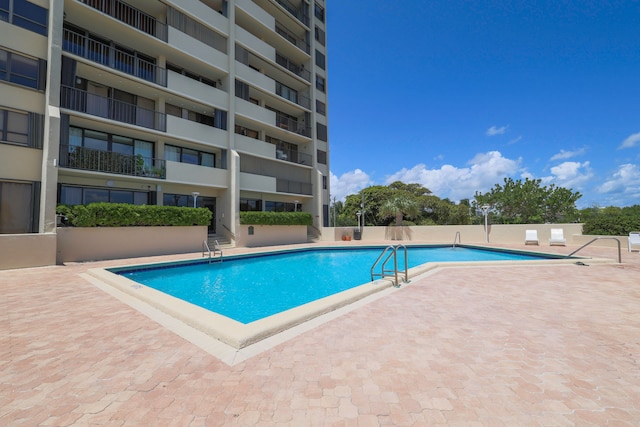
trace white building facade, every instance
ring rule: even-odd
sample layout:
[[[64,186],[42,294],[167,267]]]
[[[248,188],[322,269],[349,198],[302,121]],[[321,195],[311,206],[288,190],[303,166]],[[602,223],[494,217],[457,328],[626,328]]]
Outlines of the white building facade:
[[[40,238],[40,247],[55,247],[56,205],[104,202],[206,207],[214,213],[208,234],[233,239],[242,210],[279,211],[305,211],[313,214],[316,229],[328,225],[329,169],[326,27],[325,0],[128,0],[0,0],[0,238],[12,237],[11,244]]]

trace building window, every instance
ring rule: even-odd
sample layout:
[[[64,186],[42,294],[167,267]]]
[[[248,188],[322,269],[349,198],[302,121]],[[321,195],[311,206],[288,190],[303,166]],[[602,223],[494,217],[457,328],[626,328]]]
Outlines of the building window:
[[[8,181],[0,181],[0,234],[18,234],[36,232],[36,222],[34,219],[37,213],[35,208],[37,198],[39,197],[38,192],[39,183],[31,183]]]
[[[319,123],[316,123],[316,129],[317,137],[318,139],[326,142],[328,139],[327,130],[327,126],[323,124]]]
[[[240,201],[240,211],[262,211],[262,200],[257,199],[253,199],[241,198]]]
[[[29,132],[30,125],[29,121],[30,117],[29,113],[10,110],[7,110],[0,108],[0,141],[29,146],[30,137]]]
[[[326,21],[325,20],[325,10],[321,6],[316,3],[314,5],[314,14],[316,18],[322,22]]]
[[[47,36],[48,10],[25,0],[0,0],[0,20],[6,21],[15,25],[42,35]]]
[[[193,202],[189,203],[189,197],[191,196],[186,195],[174,194],[165,193],[163,196],[163,205],[166,206],[190,207],[193,207]],[[191,197],[193,200],[193,195]]]
[[[218,128],[223,130],[227,130],[227,112],[223,110],[214,110],[213,115],[209,115],[186,109],[180,107],[172,104],[167,103],[165,106],[165,114],[181,118],[202,124],[209,126]]]
[[[145,192],[121,189],[82,187],[64,185],[60,185],[60,192],[59,203],[67,205],[86,205],[92,203],[104,202],[109,203],[122,203],[140,205],[150,204],[150,192]]]
[[[293,212],[296,208],[295,204],[286,202],[274,201],[265,201],[265,211],[270,212]]]
[[[319,114],[326,116],[326,104],[318,100],[316,100],[316,112]]]
[[[322,77],[318,75],[316,75],[316,83],[315,85],[317,89],[323,92],[325,92],[326,88],[325,87],[325,78]]]
[[[165,145],[165,160],[190,164],[215,168],[215,154],[171,145]]]
[[[321,164],[326,164],[327,162],[327,155],[326,151],[321,150],[317,150],[317,162]]]
[[[315,28],[315,40],[320,44],[323,46],[325,46],[326,41],[325,40],[326,38],[324,30],[320,29],[317,25]]]
[[[325,55],[320,52],[321,51],[316,50],[315,55],[315,62],[318,67],[324,70],[326,66],[326,60]]]
[[[0,80],[6,81],[35,89],[44,90],[44,65],[39,60],[31,58],[12,52],[0,49]]]
[[[176,65],[167,62],[167,69],[175,72],[197,81],[198,81],[212,87],[217,87],[217,83],[211,79],[197,74],[184,69]]]
[[[327,190],[327,176],[323,175],[322,178],[322,183],[323,189]]]

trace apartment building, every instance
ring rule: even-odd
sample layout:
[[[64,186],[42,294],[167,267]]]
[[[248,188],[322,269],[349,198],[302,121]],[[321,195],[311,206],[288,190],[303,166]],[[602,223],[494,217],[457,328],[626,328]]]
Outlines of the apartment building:
[[[86,204],[100,201],[126,203],[208,207],[214,214],[208,233],[233,239],[241,210],[311,212],[317,228],[328,225],[329,187],[325,0],[0,0],[0,249],[16,248],[45,257],[55,256],[56,204]]]

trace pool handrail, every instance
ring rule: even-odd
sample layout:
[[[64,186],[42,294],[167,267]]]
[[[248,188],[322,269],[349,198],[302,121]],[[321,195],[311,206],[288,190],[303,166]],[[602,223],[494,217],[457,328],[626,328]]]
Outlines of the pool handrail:
[[[599,236],[601,237],[596,237],[569,254],[568,256],[572,256],[573,255],[585,247],[598,240],[603,239],[612,239],[617,241],[618,251],[618,263],[622,263],[621,254],[621,244],[619,239],[615,237],[605,236]]]
[[[373,281],[377,275],[381,278],[390,277],[385,273],[392,273],[395,279],[394,284],[396,287],[400,286],[398,276],[397,255],[397,251],[401,246],[404,250],[405,260],[404,274],[405,274],[404,282],[408,284],[408,254],[406,246],[403,244],[394,245],[390,245],[385,248],[378,257],[370,269],[371,277],[371,281]],[[375,269],[383,257],[389,250],[389,253],[382,263],[380,273],[375,273]],[[387,270],[386,265],[391,258],[393,256],[394,264],[393,270]]]

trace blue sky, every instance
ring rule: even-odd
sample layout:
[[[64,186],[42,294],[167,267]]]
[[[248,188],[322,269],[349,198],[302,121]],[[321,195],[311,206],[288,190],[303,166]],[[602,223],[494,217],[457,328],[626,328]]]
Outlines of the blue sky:
[[[455,201],[473,197],[476,191],[486,192],[506,177],[517,179],[534,178],[583,193],[577,207],[604,206],[628,206],[640,203],[640,1],[583,1],[327,0],[328,97],[331,183],[331,196],[339,200],[370,185],[386,185],[396,180],[421,183],[437,196]]]

